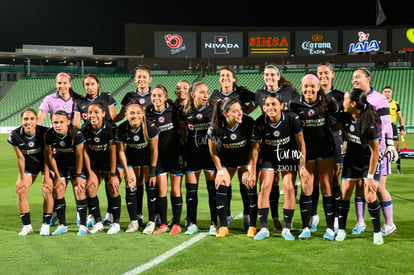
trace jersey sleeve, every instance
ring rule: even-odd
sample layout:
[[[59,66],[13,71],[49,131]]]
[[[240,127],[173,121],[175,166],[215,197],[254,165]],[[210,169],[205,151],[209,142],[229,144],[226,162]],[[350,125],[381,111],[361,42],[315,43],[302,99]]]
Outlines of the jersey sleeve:
[[[155,124],[155,123],[147,121],[148,128],[147,126],[148,136],[151,140],[152,139],[159,135],[160,134],[160,130],[159,129]]]
[[[261,141],[264,130],[264,115],[261,115],[255,122],[252,132],[251,141],[255,142],[259,142]]]
[[[12,131],[9,136],[7,140],[7,143],[13,146],[18,147],[19,144],[16,132],[18,131]]]
[[[73,129],[74,131],[74,145],[75,147],[87,141],[85,139],[83,135],[83,134],[79,129],[75,128]]]
[[[50,108],[50,101],[49,103],[50,96],[46,96],[43,100],[40,106],[39,105],[39,110],[45,113],[50,113],[51,109]]]
[[[211,126],[210,126],[207,131],[206,137],[207,139],[212,141],[215,142],[219,139],[217,131],[217,126],[215,125]]]
[[[243,104],[249,103],[251,102],[255,104],[256,100],[255,95],[254,93],[245,88],[241,88],[240,91],[240,98]]]

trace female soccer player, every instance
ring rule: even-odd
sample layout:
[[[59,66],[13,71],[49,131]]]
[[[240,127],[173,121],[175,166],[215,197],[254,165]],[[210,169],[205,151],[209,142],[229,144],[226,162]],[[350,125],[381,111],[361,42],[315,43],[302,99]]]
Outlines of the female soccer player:
[[[175,95],[177,96],[175,100],[174,99],[174,103],[178,108],[186,106],[185,105],[187,100],[190,87],[190,83],[188,81],[184,80],[180,80],[177,84],[176,86]]]
[[[40,232],[40,236],[50,236],[49,225],[53,209],[53,184],[49,174],[49,170],[44,161],[44,138],[47,128],[42,126],[37,126],[37,114],[35,110],[31,109],[25,109],[21,115],[21,125],[12,131],[9,136],[7,141],[13,148],[16,155],[18,170],[19,171],[16,183],[17,203],[18,208],[23,225],[22,230],[17,234],[20,236],[25,236],[34,232],[31,224],[30,211],[30,205],[28,199],[28,193],[30,188],[36,179],[39,172],[43,173],[42,177],[43,179],[41,187],[44,199],[43,206],[43,221]]]
[[[74,92],[71,86],[71,78],[69,74],[62,72],[56,75],[56,93],[46,96],[43,100],[39,108],[38,119],[37,121],[38,125],[41,125],[46,117],[47,113],[51,117],[55,111],[60,110],[64,110],[68,115],[71,121],[73,118],[73,110],[74,102],[81,96]]]
[[[249,198],[252,197],[254,201],[249,203],[249,211],[248,215],[250,224],[249,230],[254,232],[256,227],[257,213],[257,196],[256,189],[254,188],[247,190],[246,186],[242,183],[242,172],[246,167],[250,150],[250,141],[254,122],[252,118],[243,114],[242,108],[239,102],[233,98],[226,98],[216,102],[211,125],[207,133],[207,138],[211,156],[217,172],[215,180],[217,212],[220,220],[220,227],[216,237],[224,237],[229,234],[227,217],[228,209],[228,191],[232,178],[237,171],[241,188],[245,188],[245,191]]]
[[[123,120],[125,116],[125,108],[127,104],[131,101],[136,101],[140,104],[145,107],[151,103],[151,94],[150,96],[151,87],[149,86],[152,80],[152,75],[151,77],[150,69],[145,66],[141,66],[136,69],[135,74],[134,80],[137,86],[136,91],[132,91],[127,93],[123,98],[121,102],[122,106],[120,111],[114,120],[116,122]]]
[[[82,129],[86,142],[84,157],[85,171],[87,175],[87,188],[89,211],[94,217],[96,223],[90,231],[92,233],[100,232],[104,229],[101,218],[97,193],[100,182],[104,180],[111,194],[112,206],[113,222],[106,234],[117,234],[120,230],[119,222],[120,216],[121,198],[119,192],[120,176],[117,172],[116,163],[117,165],[117,155],[115,139],[115,132],[116,128],[114,124],[105,120],[105,112],[104,104],[98,101],[89,104],[88,109],[88,122],[83,125]]]
[[[180,117],[180,134],[184,144],[186,166],[185,169],[185,178],[187,194],[186,193],[187,215],[189,222],[186,233],[184,234],[191,235],[198,232],[197,219],[198,195],[198,186],[201,170],[204,170],[208,192],[211,222],[209,234],[216,235],[217,213],[216,208],[215,172],[213,163],[209,153],[208,142],[206,138],[207,131],[210,125],[214,107],[208,103],[209,91],[207,85],[201,82],[195,82],[192,86],[188,95],[188,100]]]
[[[335,145],[329,123],[329,117],[340,110],[334,98],[328,101],[325,94],[320,87],[320,81],[316,74],[310,73],[306,73],[301,80],[301,87],[303,95],[290,102],[290,109],[298,115],[304,130],[304,137],[307,149],[306,156],[306,167],[310,174],[311,182],[309,185],[302,185],[302,189],[300,201],[303,229],[299,237],[301,239],[306,239],[310,238],[311,234],[309,227],[312,208],[312,194],[315,175],[319,178],[320,186],[323,197],[323,204],[327,226],[326,232],[322,238],[332,241],[335,237],[334,230],[334,200],[332,194],[332,184],[336,162],[336,154]]]
[[[373,107],[379,117],[379,121],[377,127],[379,129],[380,137],[380,157],[382,160],[382,165],[381,178],[377,190],[378,196],[384,217],[384,225],[381,231],[384,237],[397,231],[393,219],[393,207],[391,195],[386,188],[387,175],[391,173],[391,162],[395,162],[398,158],[398,154],[394,147],[392,127],[391,125],[390,118],[389,104],[386,98],[371,87],[372,75],[370,71],[366,68],[362,67],[354,71],[352,81],[352,85],[356,88],[363,89],[367,96],[367,100]],[[355,207],[357,215],[357,223],[351,233],[354,234],[360,234],[364,231],[366,227],[364,219],[365,204],[363,186],[357,184],[355,198]]]
[[[264,84],[265,84],[263,88],[256,91],[255,96],[255,104],[259,106],[262,113],[264,112],[264,101],[268,95],[272,95],[279,94],[284,105],[286,111],[289,105],[288,103],[291,99],[300,96],[293,84],[286,79],[283,75],[279,68],[274,64],[270,64],[265,66],[263,74]],[[274,181],[270,195],[270,206],[272,218],[274,225],[274,229],[280,230],[282,226],[280,222],[279,215],[278,207],[280,195],[279,186],[279,173],[277,173]],[[293,179],[295,186],[295,192],[296,190],[296,179]]]
[[[383,240],[380,225],[380,205],[377,199],[377,190],[380,178],[381,164],[379,158],[379,134],[377,130],[378,117],[376,113],[368,102],[365,92],[361,89],[353,88],[345,94],[343,103],[344,113],[339,115],[339,122],[345,132],[347,140],[347,148],[345,156],[342,177],[342,196],[340,204],[339,226],[339,230],[335,240],[342,241],[346,239],[346,223],[350,205],[350,199],[352,195],[354,187],[357,182],[361,181],[364,188],[364,197],[368,204],[368,208],[374,228],[373,241],[374,244],[383,244]]]
[[[256,183],[256,165],[260,172],[259,176],[260,188],[258,203],[258,209],[261,229],[254,237],[255,240],[262,240],[269,237],[270,234],[268,228],[269,197],[275,177],[275,171],[280,171],[282,177],[282,181],[284,196],[284,224],[282,232],[282,237],[286,240],[295,240],[294,236],[290,232],[296,201],[294,189],[294,183],[299,169],[303,187],[309,185],[309,174],[305,167],[306,153],[306,148],[303,135],[303,130],[299,119],[296,114],[289,112],[282,112],[284,105],[280,95],[275,94],[267,96],[265,100],[264,107],[265,113],[256,120],[252,140],[252,148],[250,156],[249,165],[253,170],[243,175],[246,184],[250,187]]]
[[[157,198],[161,223],[160,227],[153,234],[160,234],[169,231],[167,216],[167,208],[168,204],[167,199],[168,173],[170,176],[171,188],[170,197],[173,217],[170,235],[175,235],[181,232],[180,221],[183,202],[181,192],[181,182],[183,174],[183,149],[180,140],[178,114],[176,107],[171,100],[168,99],[168,94],[166,88],[161,85],[157,85],[152,88],[151,95],[152,104],[147,107],[146,112],[147,118],[159,128],[160,132],[158,147],[158,161],[156,170],[157,178],[158,198]]]
[[[76,127],[80,127],[81,118],[84,124],[88,118],[88,104],[95,101],[99,101],[103,103],[105,108],[105,120],[114,120],[116,116],[115,105],[116,107],[116,102],[111,94],[99,91],[100,85],[99,79],[96,75],[92,74],[86,74],[83,79],[83,85],[86,92],[86,95],[76,100],[73,111],[73,125]],[[107,196],[108,206],[107,211],[104,218],[104,225],[110,225],[113,220],[113,216],[111,212],[112,206],[111,204],[110,193],[107,187],[105,187]],[[93,223],[93,219],[91,222],[91,217],[88,217],[88,225],[92,225],[90,224]]]
[[[52,127],[46,132],[45,142],[46,162],[51,170],[54,172],[54,181],[55,207],[60,224],[51,235],[59,235],[67,232],[68,228],[66,224],[66,208],[65,193],[68,181],[71,181],[76,199],[77,210],[79,214],[80,222],[78,236],[82,236],[87,235],[86,219],[87,205],[87,201],[85,192],[86,184],[86,177],[83,171],[83,153],[85,140],[81,131],[71,125],[69,118],[66,112],[62,110],[58,110],[52,116]]]
[[[149,216],[149,221],[146,227],[143,231],[144,234],[152,234],[155,227],[156,200],[157,196],[155,187],[156,181],[156,166],[158,155],[158,142],[159,130],[155,124],[147,122],[144,108],[137,101],[132,101],[127,104],[125,110],[126,112],[125,116],[127,120],[118,126],[117,131],[116,140],[118,144],[118,153],[120,162],[125,172],[127,210],[130,218],[130,222],[126,231],[128,233],[133,233],[139,229],[139,224],[138,219],[142,218],[143,190],[145,183],[147,194],[147,200]]]

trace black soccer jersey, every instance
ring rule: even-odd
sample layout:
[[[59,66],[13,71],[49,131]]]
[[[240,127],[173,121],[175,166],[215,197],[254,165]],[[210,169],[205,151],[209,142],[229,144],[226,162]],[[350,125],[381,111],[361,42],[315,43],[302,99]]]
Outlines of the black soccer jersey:
[[[339,109],[342,109],[342,103],[344,98],[344,94],[343,92],[338,90],[334,88],[332,88],[332,89],[326,92],[325,93],[325,94],[328,98],[328,100],[331,100],[331,97],[335,98],[336,101],[339,107]]]
[[[260,106],[260,109],[262,113],[264,112],[263,108],[266,97],[272,94],[278,94],[281,96],[282,100],[285,104],[284,110],[288,110],[288,104],[291,99],[297,97],[299,97],[299,93],[291,86],[285,86],[279,87],[276,91],[272,91],[268,90],[266,86],[264,88],[257,91],[256,90],[255,97],[255,103]]]
[[[44,145],[44,136],[48,128],[43,126],[36,126],[36,130],[35,135],[31,137],[25,136],[24,128],[21,126],[12,131],[9,136],[7,142],[11,145],[19,148],[19,150],[23,153],[25,160],[25,170],[29,173],[36,174],[44,170],[44,157],[43,153]]]
[[[347,147],[344,160],[344,166],[346,162],[347,163],[352,163],[353,166],[361,167],[369,163],[371,152],[367,141],[374,140],[379,140],[380,136],[377,129],[375,125],[368,128],[365,134],[365,136],[361,136],[358,129],[358,121],[353,120],[352,116],[348,113],[340,113],[338,116],[338,121],[342,124],[347,142]]]
[[[257,118],[255,123],[252,137],[252,141],[256,142],[260,142],[260,147],[259,158],[265,161],[280,164],[293,164],[297,162],[301,156],[296,141],[296,135],[300,134],[303,130],[299,118],[296,114],[289,112],[283,112],[280,121],[275,125],[271,124],[266,114],[264,114]]]
[[[57,135],[53,128],[49,128],[46,134],[45,140],[45,144],[53,148],[53,156],[56,161],[58,167],[65,167],[63,166],[71,167],[75,167],[75,148],[79,145],[85,142],[84,136],[80,130],[75,128],[73,130],[73,135],[69,129],[67,134],[62,137]]]
[[[151,91],[146,92],[148,93],[142,94],[137,91],[130,91],[132,92],[128,92],[123,98],[121,102],[121,105],[125,107],[128,103],[132,101],[136,101],[145,108],[147,106],[151,103]]]
[[[153,107],[147,108],[146,112],[147,118],[150,122],[156,125],[159,129],[160,133],[159,138],[160,142],[158,143],[159,155],[158,157],[161,162],[168,162],[169,159],[174,159],[183,150],[180,150],[179,124],[178,120],[176,106],[171,102],[166,102],[165,109],[160,112],[156,112]]]
[[[304,137],[306,145],[307,156],[307,160],[313,160],[319,158],[327,158],[335,156],[335,145],[330,127],[330,123],[329,119],[330,115],[335,115],[338,111],[338,106],[335,99],[327,100],[327,110],[322,115],[317,107],[322,103],[318,98],[315,103],[311,104],[306,103],[302,95],[301,97],[293,99],[290,103],[290,110],[296,113],[301,121],[304,132]]]
[[[73,112],[79,112],[84,122],[86,122],[88,118],[88,105],[93,102],[99,101],[103,103],[104,105],[105,117],[106,121],[111,119],[109,109],[110,106],[116,106],[116,102],[112,95],[108,93],[98,93],[98,94],[95,98],[91,99],[90,99],[86,96],[82,96],[81,98],[77,99],[75,103]]]
[[[238,101],[241,105],[243,110],[245,110],[246,104],[250,103],[255,104],[255,94],[247,89],[242,87],[236,86],[237,87],[233,89],[233,91],[228,94],[224,93],[221,89],[217,89],[212,92],[210,96],[210,100],[214,102],[221,99],[222,100],[225,98],[232,98]]]
[[[230,129],[226,127],[221,127],[215,124],[210,127],[207,132],[207,139],[211,140],[217,144],[217,152],[223,166],[227,167],[236,168],[239,166],[246,165],[248,160],[249,155],[251,146],[251,139],[254,121],[251,117],[247,115],[243,115],[242,123],[236,125],[234,128]]]
[[[111,122],[105,121],[102,127],[97,131],[94,130],[89,122],[85,123],[82,127],[82,132],[85,138],[92,169],[102,171],[110,171],[110,154],[109,150],[110,142],[115,141],[115,136],[116,126]]]
[[[128,121],[125,121],[117,127],[116,142],[123,142],[125,146],[125,153],[128,165],[133,167],[138,166],[149,165],[150,163],[151,149],[148,141],[145,141],[144,135],[141,127],[134,131],[131,130],[130,125]],[[160,132],[158,128],[155,124],[148,121],[147,124],[147,128],[148,138],[152,139],[157,136]]]

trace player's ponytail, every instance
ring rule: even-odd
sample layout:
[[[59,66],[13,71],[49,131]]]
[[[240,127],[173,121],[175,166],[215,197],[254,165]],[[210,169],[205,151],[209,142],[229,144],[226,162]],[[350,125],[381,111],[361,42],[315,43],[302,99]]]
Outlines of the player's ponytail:
[[[237,99],[227,97],[221,100],[216,101],[215,106],[212,117],[211,124],[212,125],[216,124],[220,127],[226,127],[226,118],[223,113],[224,112],[228,112],[230,108],[233,104],[238,103]]]

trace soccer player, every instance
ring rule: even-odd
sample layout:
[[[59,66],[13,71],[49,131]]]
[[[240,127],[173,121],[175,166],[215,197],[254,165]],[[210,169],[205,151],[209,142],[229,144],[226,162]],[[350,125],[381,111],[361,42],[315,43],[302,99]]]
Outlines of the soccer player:
[[[73,117],[73,112],[74,102],[81,96],[74,92],[71,86],[71,78],[69,74],[62,72],[56,75],[56,87],[57,91],[53,94],[46,96],[43,100],[39,108],[38,118],[37,121],[38,125],[41,125],[46,117],[47,113],[51,117],[55,111],[60,110],[64,110],[68,115],[71,121]]]
[[[21,125],[12,131],[9,136],[7,142],[12,145],[15,153],[19,172],[16,183],[17,204],[23,226],[22,230],[17,234],[20,236],[25,236],[34,232],[31,224],[30,209],[30,205],[28,199],[28,192],[40,172],[43,173],[42,177],[43,179],[41,187],[44,199],[43,206],[43,221],[40,232],[40,236],[49,236],[50,232],[49,225],[53,210],[53,184],[49,174],[49,170],[44,161],[44,138],[47,128],[42,126],[37,125],[37,114],[35,110],[31,109],[25,109],[21,114]]]
[[[145,107],[151,103],[151,94],[150,96],[151,87],[149,86],[152,80],[151,72],[149,68],[145,66],[141,66],[136,69],[135,73],[134,80],[137,86],[136,91],[132,91],[127,93],[123,98],[121,102],[122,107],[114,120],[116,122],[123,120],[125,116],[125,106],[131,101],[136,101],[140,104]]]
[[[143,218],[142,212],[144,185],[145,183],[147,194],[147,201],[149,216],[149,221],[143,231],[144,234],[152,234],[155,227],[156,201],[157,197],[156,190],[156,167],[158,156],[158,152],[159,130],[156,125],[147,121],[144,109],[137,101],[131,101],[125,107],[127,121],[120,124],[117,128],[116,140],[118,144],[118,150],[119,160],[125,172],[126,192],[126,201],[130,222],[126,231],[128,233],[132,233],[138,230],[140,222]]]
[[[272,95],[279,94],[284,105],[284,109],[287,110],[289,104],[288,104],[291,99],[300,96],[293,84],[286,79],[283,75],[279,68],[274,64],[269,64],[265,66],[263,74],[264,83],[264,87],[256,91],[255,96],[255,101],[257,106],[258,104],[262,113],[264,112],[264,102],[268,95]],[[279,173],[275,173],[275,178],[270,195],[270,206],[272,218],[274,225],[274,229],[281,230],[282,226],[279,217],[279,213],[278,207],[280,195],[279,186]],[[297,188],[296,183],[296,179],[292,179],[295,187],[295,193]]]
[[[188,81],[184,80],[181,80],[177,83],[175,92],[174,92],[177,97],[176,98],[174,101],[174,103],[178,108],[186,106],[185,105],[187,100],[190,87],[190,83]]]
[[[74,192],[76,200],[76,205],[80,221],[78,236],[84,236],[88,233],[86,225],[87,201],[85,192],[86,186],[86,177],[83,171],[83,153],[85,140],[81,131],[77,128],[72,126],[66,112],[62,110],[58,110],[52,116],[52,127],[48,129],[45,139],[45,144],[46,162],[51,170],[54,172],[54,180],[53,184],[55,196],[55,207],[60,224],[51,235],[59,235],[67,232],[68,228],[66,222],[66,208],[65,193],[68,181],[72,182]]]
[[[290,104],[290,109],[298,115],[304,130],[304,137],[306,145],[306,167],[310,174],[312,181],[309,185],[303,186],[300,198],[300,205],[303,225],[303,229],[299,237],[301,239],[306,239],[310,238],[311,234],[309,227],[312,208],[312,194],[315,175],[319,177],[320,187],[323,197],[323,205],[327,224],[327,228],[323,238],[330,241],[334,240],[334,199],[332,195],[332,184],[336,162],[336,156],[335,143],[331,131],[329,118],[338,112],[339,108],[334,98],[328,99],[323,91],[320,87],[320,81],[317,75],[312,73],[307,73],[302,77],[301,84],[302,96],[291,101]]]
[[[400,104],[396,101],[392,99],[393,93],[392,89],[390,86],[386,86],[385,88],[384,86],[382,93],[387,99],[389,103],[390,107],[390,118],[393,131],[393,136],[394,146],[397,151],[398,151],[399,145],[399,135],[404,136],[405,132],[403,120],[401,113]],[[399,157],[396,163],[397,169],[397,173],[400,174],[402,173],[401,168],[400,159]],[[399,126],[397,131],[397,119]]]
[[[357,182],[361,182],[364,187],[364,197],[368,204],[368,208],[373,224],[373,243],[378,245],[383,244],[383,240],[380,225],[380,205],[377,199],[377,190],[381,175],[380,174],[381,170],[380,166],[381,162],[379,158],[379,134],[377,128],[378,116],[367,100],[367,96],[363,90],[355,88],[345,93],[343,104],[344,112],[339,115],[338,120],[346,134],[347,144],[347,148],[344,160],[342,176],[342,193],[340,205],[339,226],[339,230],[335,240],[342,241],[346,239],[346,223],[350,205],[350,199],[352,195],[354,187]]]
[[[332,188],[332,192],[334,199],[334,213],[335,217],[334,224],[334,231],[337,232],[338,228],[339,201],[341,196],[340,187],[340,174],[343,161],[344,152],[342,130],[332,131],[334,139],[337,153],[336,158],[336,167],[335,174],[333,178]],[[338,106],[342,109],[342,104],[344,96],[343,92],[336,89],[333,85],[335,74],[332,64],[325,62],[321,62],[317,68],[317,74],[321,83],[321,87],[329,101],[332,96],[337,102]],[[319,196],[319,183],[316,175],[312,197],[313,201],[312,206],[313,206],[310,230],[314,233],[317,229],[317,225],[319,222],[319,216],[317,215],[317,211]],[[333,120],[336,118],[332,117],[330,118]]]
[[[84,153],[84,161],[85,171],[87,175],[87,190],[89,211],[94,217],[95,223],[89,233],[98,233],[104,229],[100,214],[99,201],[97,195],[98,188],[101,181],[104,180],[111,194],[113,222],[106,234],[117,234],[120,230],[120,223],[121,197],[119,193],[120,177],[119,172],[117,175],[117,154],[115,136],[116,126],[111,122],[105,120],[105,112],[104,104],[98,101],[89,104],[88,109],[88,122],[84,124],[81,129],[86,141]]]
[[[261,228],[259,232],[254,236],[254,240],[262,240],[269,237],[268,222],[268,215],[270,203],[269,198],[276,171],[281,173],[284,196],[285,197],[283,210],[284,218],[284,225],[282,231],[282,237],[286,240],[295,240],[294,236],[290,232],[292,226],[292,222],[296,201],[294,189],[294,184],[298,169],[302,180],[302,186],[308,186],[309,174],[306,169],[305,163],[306,157],[306,147],[303,135],[303,130],[299,119],[297,115],[291,112],[282,112],[284,103],[279,94],[274,94],[266,97],[264,105],[265,113],[256,120],[252,137],[252,147],[249,160],[249,167],[253,169],[244,173],[243,177],[244,181],[250,188],[256,184],[256,167],[261,170],[259,175],[260,189],[258,200],[258,210]]]
[[[380,135],[380,157],[382,160],[382,165],[381,178],[377,190],[377,192],[384,218],[384,225],[381,230],[384,237],[397,231],[393,219],[393,207],[391,195],[386,188],[387,175],[391,173],[391,162],[395,162],[398,158],[398,154],[394,147],[392,127],[390,120],[390,115],[389,104],[386,98],[371,87],[372,74],[367,68],[363,67],[354,71],[352,79],[352,85],[356,88],[362,89],[367,94],[367,100],[373,107],[379,117],[378,127]],[[364,219],[365,204],[363,186],[357,184],[355,198],[355,207],[357,215],[357,223],[351,233],[354,234],[359,234],[364,231],[366,227]]]
[[[81,120],[85,123],[88,119],[88,106],[90,102],[99,101],[104,103],[105,113],[105,119],[112,121],[116,116],[115,105],[116,107],[116,102],[111,94],[99,91],[100,85],[99,79],[96,75],[92,74],[86,74],[83,79],[83,85],[86,92],[86,95],[76,100],[74,104],[73,115],[73,125],[79,128]],[[107,187],[105,186],[108,204],[107,212],[106,212],[103,223],[105,225],[110,225],[113,221],[113,216],[111,212],[112,206],[111,204],[110,193]],[[90,215],[88,218],[88,225],[91,225],[92,221],[92,217]]]
[[[186,162],[185,173],[186,190],[187,190],[186,198],[188,226],[185,234],[190,235],[198,232],[197,219],[198,195],[198,186],[201,170],[204,170],[208,192],[211,223],[209,234],[216,235],[217,214],[216,209],[215,171],[214,164],[210,156],[208,144],[206,137],[207,131],[210,125],[214,107],[208,102],[209,92],[207,85],[201,82],[193,83],[189,93],[187,102],[180,116],[180,133],[181,137],[184,142],[184,158]]]
[[[169,231],[167,219],[167,209],[168,203],[167,198],[168,174],[170,178],[171,188],[170,197],[173,217],[171,230],[169,234],[174,235],[181,233],[180,223],[183,201],[181,193],[181,184],[183,173],[183,147],[180,141],[178,113],[176,105],[172,101],[168,99],[168,94],[166,88],[161,85],[155,85],[151,91],[151,98],[152,102],[146,109],[146,113],[148,120],[155,124],[159,128],[160,132],[159,138],[161,142],[158,143],[158,159],[156,171],[157,177],[158,198],[157,198],[161,223],[160,227],[153,234],[160,234]]]
[[[242,173],[246,168],[247,163],[250,150],[250,142],[254,121],[250,116],[243,114],[241,105],[236,99],[228,97],[215,103],[215,107],[210,128],[208,129],[207,136],[210,154],[216,169],[215,183],[217,211],[220,222],[220,227],[217,233],[216,237],[224,237],[229,235],[227,214],[228,212],[228,190],[234,175],[237,171],[240,184],[240,188],[244,188],[249,200],[248,217],[250,235],[254,236],[256,232],[257,208],[257,196],[256,189],[252,188],[248,190],[242,182]]]

